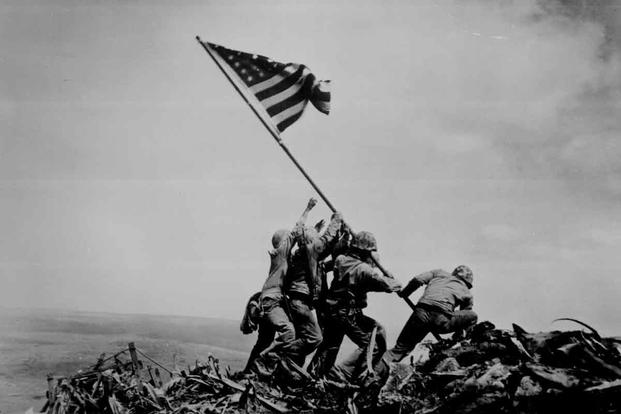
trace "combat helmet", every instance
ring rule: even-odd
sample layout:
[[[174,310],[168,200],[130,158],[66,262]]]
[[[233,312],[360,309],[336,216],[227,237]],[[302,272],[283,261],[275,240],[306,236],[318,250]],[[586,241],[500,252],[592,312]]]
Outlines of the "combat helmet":
[[[371,232],[365,231],[360,231],[354,235],[354,237],[351,243],[351,247],[361,250],[366,251],[377,251],[377,244],[375,236]]]
[[[473,273],[471,269],[467,266],[465,265],[460,265],[455,268],[452,274],[457,277],[463,280],[469,288],[472,288],[473,284]]]
[[[274,233],[271,240],[273,248],[276,250],[282,241],[282,240],[289,236],[290,231],[287,229],[281,229],[274,232]]]

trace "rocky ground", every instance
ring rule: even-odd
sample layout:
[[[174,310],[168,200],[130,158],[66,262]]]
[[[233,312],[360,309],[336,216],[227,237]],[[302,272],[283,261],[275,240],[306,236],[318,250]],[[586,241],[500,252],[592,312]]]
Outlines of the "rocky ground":
[[[426,355],[418,360],[392,366],[390,378],[380,391],[347,384],[312,379],[302,371],[292,370],[283,360],[283,368],[268,378],[248,378],[221,368],[218,359],[211,354],[204,362],[198,361],[185,369],[170,369],[161,365],[138,348],[133,358],[126,348],[111,356],[101,356],[93,366],[70,377],[49,379],[50,390],[44,409],[54,413],[223,413],[299,412],[314,413],[539,413],[562,412],[621,413],[621,338],[604,338],[585,324],[586,330],[529,333],[515,324],[512,331],[497,329],[489,322],[481,322],[465,337],[424,344]]]

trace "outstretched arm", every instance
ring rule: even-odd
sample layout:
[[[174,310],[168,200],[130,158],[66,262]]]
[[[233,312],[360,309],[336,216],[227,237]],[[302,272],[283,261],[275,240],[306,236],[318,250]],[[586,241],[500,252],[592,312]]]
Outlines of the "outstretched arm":
[[[314,207],[317,203],[317,200],[314,198],[310,198],[305,209],[302,214],[298,220],[296,224],[296,227],[302,227],[305,225],[308,215],[308,214]]]
[[[407,298],[422,285],[427,284],[434,278],[439,270],[430,270],[432,271],[425,272],[413,277],[408,283],[398,294],[402,297]]]
[[[402,287],[401,283],[396,279],[386,276],[378,269],[367,264],[360,265],[354,275],[355,282],[363,286],[365,291],[384,292],[388,292],[388,293],[400,291]]]
[[[318,239],[313,241],[312,246],[316,253],[318,257],[322,259],[326,257],[329,253],[330,247],[333,246],[343,222],[342,214],[339,212],[335,212],[332,216],[329,225],[325,231]]]

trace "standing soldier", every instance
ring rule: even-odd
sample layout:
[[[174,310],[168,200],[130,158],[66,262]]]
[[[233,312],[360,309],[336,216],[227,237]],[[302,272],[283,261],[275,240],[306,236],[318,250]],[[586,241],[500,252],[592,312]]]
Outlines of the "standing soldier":
[[[269,347],[269,351],[279,351],[288,352],[295,339],[295,330],[286,310],[285,298],[283,294],[283,285],[285,276],[288,270],[291,252],[296,240],[303,230],[309,212],[318,201],[311,197],[306,208],[292,231],[284,229],[276,231],[272,238],[273,249],[269,251],[270,259],[270,270],[261,292],[259,301],[263,312],[263,320],[260,325],[264,334],[259,339],[261,343],[258,348],[263,347],[269,335],[278,334],[273,344]],[[264,349],[261,355],[268,350]],[[257,360],[255,364],[261,361]]]
[[[430,332],[439,333],[447,333],[459,331],[477,323],[477,314],[472,310],[473,304],[473,297],[470,291],[473,283],[473,273],[469,267],[460,264],[451,274],[441,269],[429,271],[413,277],[406,287],[397,294],[402,297],[406,298],[422,285],[427,285],[411,316],[403,328],[394,347],[386,353],[385,359],[390,362],[398,362],[408,355],[423,338]],[[459,306],[461,310],[454,310]]]
[[[336,211],[332,216],[330,223],[323,234],[319,235],[315,228],[305,227],[298,239],[299,249],[292,255],[290,267],[286,277],[285,292],[289,300],[289,307],[296,334],[296,338],[290,349],[294,362],[302,367],[305,361],[306,356],[313,352],[322,341],[322,332],[312,308],[317,306],[320,300],[321,293],[325,288],[325,271],[320,263],[330,255],[342,225],[342,215]]]
[[[376,327],[376,345],[373,350],[372,368],[376,368],[386,348],[386,340],[384,328],[375,320],[363,314],[363,310],[367,305],[367,292],[394,292],[401,289],[401,284],[393,278],[385,276],[374,264],[373,255],[377,249],[377,244],[372,232],[361,231],[355,235],[347,253],[339,255],[335,260],[333,272],[334,276],[328,295],[324,331],[324,339],[313,359],[310,370],[315,376],[322,376],[327,374],[328,378],[353,382],[359,382],[367,369],[364,352],[369,345],[373,331]],[[357,345],[358,349],[348,358],[337,366],[334,365],[340,346],[345,335]]]

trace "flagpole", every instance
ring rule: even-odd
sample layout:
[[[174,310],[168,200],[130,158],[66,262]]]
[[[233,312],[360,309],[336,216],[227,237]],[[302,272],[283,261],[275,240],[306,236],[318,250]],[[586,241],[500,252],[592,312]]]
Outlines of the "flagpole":
[[[304,176],[319,195],[333,213],[336,210],[332,204],[292,154],[282,140],[277,132],[271,127],[267,123],[259,113],[252,103],[248,99],[236,83],[224,69],[218,61],[212,54],[208,47],[202,42],[199,36],[196,36],[196,39],[236,90],[251,109],[278,144],[298,169]]]
[[[218,60],[214,57],[209,49],[201,40],[199,36],[195,36],[198,42],[233,86],[234,88],[239,94],[251,109],[281,148],[307,180],[319,195],[333,213],[337,211],[329,200],[308,174],[289,150],[280,137],[277,131],[266,122],[246,96],[241,90],[237,84],[224,69]],[[388,277],[392,277],[392,276],[371,254],[371,258],[381,272]],[[403,298],[408,305],[414,310],[414,305],[409,298]],[[353,234],[353,231],[350,226],[345,223],[345,224]]]

